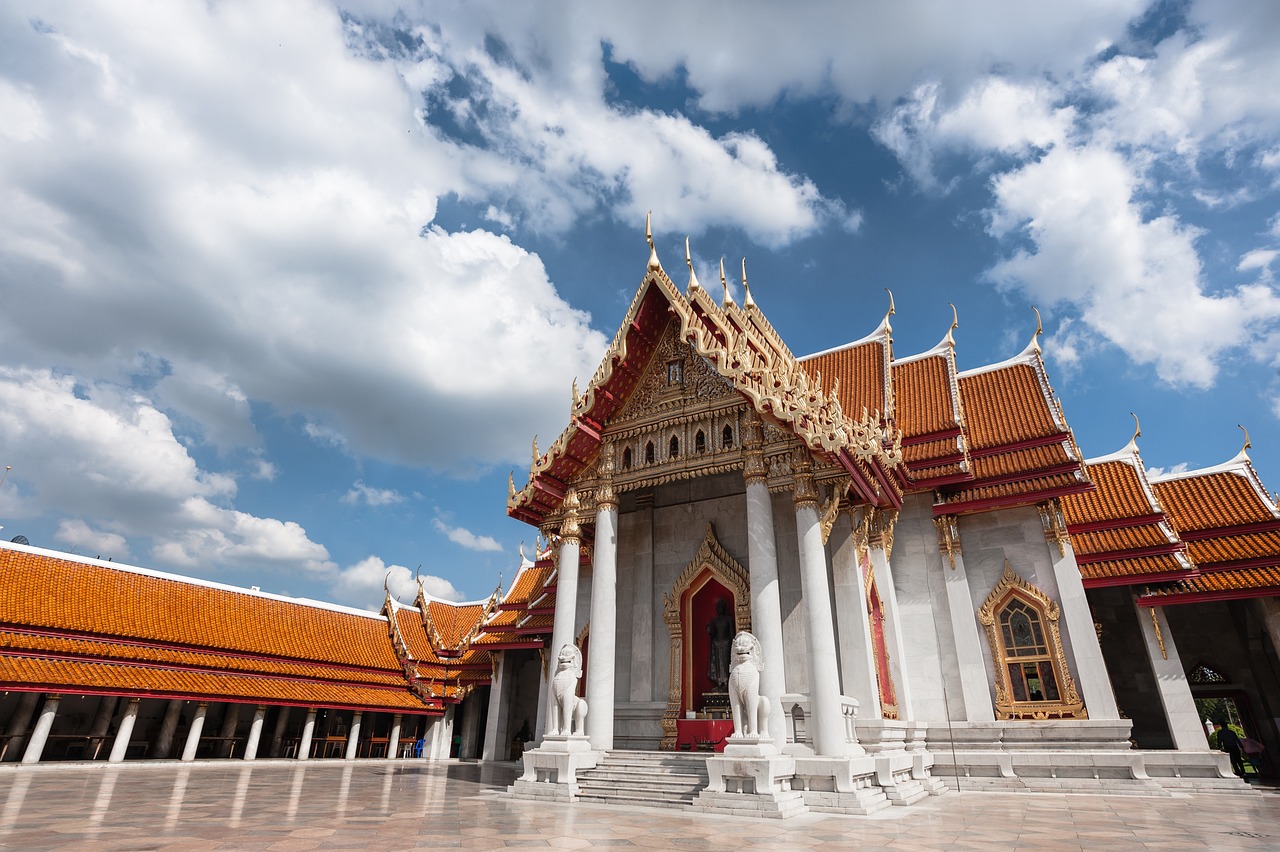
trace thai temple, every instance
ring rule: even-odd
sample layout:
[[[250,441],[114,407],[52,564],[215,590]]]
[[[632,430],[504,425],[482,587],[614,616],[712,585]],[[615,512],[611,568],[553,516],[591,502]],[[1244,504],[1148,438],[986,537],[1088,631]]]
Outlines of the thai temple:
[[[1185,790],[1248,791],[1226,754],[1210,747],[1211,722],[1231,723],[1260,745],[1248,754],[1247,774],[1272,775],[1280,752],[1280,511],[1243,450],[1214,468],[1149,476],[1134,431],[1090,459],[1078,447],[1034,334],[1024,351],[1000,363],[958,371],[952,326],[928,352],[895,353],[889,312],[852,343],[798,357],[755,304],[743,270],[743,302],[713,297],[691,271],[682,289],[664,271],[651,242],[645,275],[595,375],[574,393],[566,427],[509,487],[508,514],[536,528],[540,543],[510,583],[480,602],[450,603],[420,590],[411,605],[388,595],[379,613],[237,588],[10,543],[0,544],[0,742],[4,762],[243,759],[523,760],[513,795],[564,800],[633,801],[784,817],[807,809],[862,814],[954,790],[1086,790],[1163,795]],[[748,737],[739,710],[758,723]]]

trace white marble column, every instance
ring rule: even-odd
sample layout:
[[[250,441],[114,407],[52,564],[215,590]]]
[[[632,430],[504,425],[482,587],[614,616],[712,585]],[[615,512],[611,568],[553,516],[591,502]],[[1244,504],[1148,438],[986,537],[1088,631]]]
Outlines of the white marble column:
[[[167,705],[157,737],[154,755],[155,759],[167,759],[172,751],[174,738],[184,702],[179,699],[171,699]]]
[[[850,753],[843,717],[838,665],[825,553],[820,526],[816,490],[812,475],[804,466],[797,469],[794,495],[802,590],[805,608],[809,658],[809,690],[811,719],[807,719],[812,746],[819,756],[843,756]]]
[[[50,732],[62,697],[57,694],[46,694],[44,703],[34,729],[26,746],[21,763],[28,764],[39,762]]]
[[[1263,623],[1276,653],[1280,656],[1280,598],[1267,597],[1257,599],[1258,605],[1261,609]]]
[[[586,720],[586,732],[594,749],[607,750],[613,748],[616,651],[616,609],[618,502],[612,486],[614,451],[612,443],[604,443],[599,452],[596,523],[592,571],[590,618],[591,631],[590,652],[586,675],[586,697],[589,710]]]
[[[630,661],[629,699],[633,702],[650,702],[654,700],[654,642],[658,635],[655,631],[655,609],[653,551],[653,492],[643,492],[636,495],[635,512],[629,514],[628,552],[622,557],[628,562],[633,592],[632,611],[632,657]]]
[[[840,671],[844,693],[858,700],[858,719],[879,719],[882,713],[876,671],[875,653],[871,638],[871,626],[863,572],[859,560],[859,541],[847,512],[841,512],[834,525],[831,536],[834,604],[840,644]]]
[[[108,762],[116,763],[124,761],[136,722],[140,702],[140,698],[128,698],[121,718],[120,725],[113,743]]]
[[[540,746],[544,736],[549,714],[547,710],[549,677],[548,670],[549,659],[553,658],[553,653],[546,649],[539,649],[539,687],[537,705],[539,712],[535,712],[534,742],[526,745],[524,749],[529,750]]]
[[[485,735],[481,758],[486,761],[507,760],[509,745],[507,741],[508,715],[510,698],[507,687],[511,671],[510,661],[506,652],[495,652],[495,665],[490,687],[489,699],[485,724]]]
[[[199,702],[196,707],[187,735],[181,760],[186,762],[194,761],[197,753],[208,708],[208,702]]]
[[[1206,732],[1195,705],[1188,680],[1162,608],[1139,607],[1135,599],[1134,606],[1144,645],[1152,670],[1168,727],[1176,749],[1203,751],[1208,748]]]
[[[91,738],[89,747],[94,747],[94,752],[88,756],[96,758],[101,749],[100,744],[104,742],[110,728],[110,724],[119,700],[117,696],[103,696],[100,700],[88,733]]]
[[[223,740],[217,743],[217,754],[221,757],[230,757],[234,752],[235,742],[225,739],[235,736],[238,724],[241,705],[233,703],[226,706],[219,735]]]
[[[248,735],[243,758],[245,760],[252,760],[256,759],[266,712],[266,705],[258,705],[255,710]]]
[[[576,514],[580,505],[576,490],[570,489],[563,503],[565,514],[560,533],[561,538],[556,573],[556,598],[554,610],[552,639],[549,654],[553,665],[561,647],[567,644],[575,644],[580,552],[580,527]],[[541,715],[549,717],[551,709],[544,703]]]
[[[359,710],[354,710],[346,744],[345,759],[349,761],[354,759],[358,756],[359,740],[363,711]]]
[[[785,692],[785,675],[782,624],[772,500],[767,487],[767,469],[763,455],[763,438],[759,418],[752,413],[744,423],[743,444],[745,453],[744,472],[748,536],[748,567],[750,583],[752,631],[761,644],[764,665],[760,681],[760,693],[769,700],[768,734],[779,748],[786,744],[786,723],[780,699]]]
[[[1064,651],[1074,668],[1073,674],[1090,719],[1101,720],[1118,720],[1120,716],[1077,563],[1059,504],[1054,500],[1039,507],[1053,569],[1061,615],[1060,619]]]
[[[276,758],[280,756],[282,743],[287,727],[290,710],[291,708],[287,706],[279,706],[275,725],[272,734],[268,752],[268,756],[272,758]]]
[[[990,671],[983,654],[979,624],[965,567],[959,534],[958,520],[953,516],[942,516],[934,519],[941,538],[949,543],[950,551],[942,554],[942,574],[948,610],[948,622],[942,635],[951,641],[956,655],[961,685],[961,714],[956,721],[994,721],[994,689],[991,684]]]
[[[306,760],[310,758],[311,749],[317,712],[317,708],[308,708],[301,734],[297,752],[296,759],[301,760]]]
[[[21,696],[15,709],[5,729],[5,734],[10,737],[8,741],[9,747],[5,753],[5,762],[15,762],[19,761],[23,752],[22,748],[24,735],[34,713],[40,696],[39,692],[25,692]]]
[[[893,679],[898,706],[898,719],[904,720],[915,720],[905,662],[905,654],[900,615],[889,557],[896,513],[870,509],[872,515],[869,525],[869,555],[881,604],[884,638],[889,657],[890,672]]]
[[[402,721],[402,714],[397,713],[393,715],[392,723],[388,739],[386,757],[390,759],[399,757],[399,748],[401,735]]]

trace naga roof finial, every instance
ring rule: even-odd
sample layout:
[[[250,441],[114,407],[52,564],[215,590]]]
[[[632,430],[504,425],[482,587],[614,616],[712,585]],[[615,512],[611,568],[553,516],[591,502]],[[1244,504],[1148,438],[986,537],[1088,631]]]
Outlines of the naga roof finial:
[[[532,460],[535,465],[541,458],[537,442],[537,435],[535,434],[532,440]]]
[[[720,258],[720,275],[724,296],[722,306],[733,305],[734,303],[726,277],[724,269],[724,257]]]
[[[744,288],[744,307],[750,307],[755,305],[755,304],[750,291],[747,279],[745,262],[747,261],[743,256],[742,263],[742,280]]]
[[[1030,344],[1027,349],[1033,349],[1038,356],[1042,351],[1038,339],[1043,333],[1043,329],[1041,315],[1036,307],[1032,305],[1032,309],[1036,316],[1037,322],[1036,328]]]
[[[651,211],[646,212],[646,237],[650,250],[650,255],[647,266],[648,270],[655,271],[661,268],[656,252],[656,248],[653,240],[651,226]]]
[[[688,288],[688,292],[692,293],[700,288],[691,258],[690,241],[688,235],[686,238],[686,261],[690,274]]]
[[[509,499],[515,497],[517,492],[514,483],[514,471],[509,471],[509,479],[508,483],[509,489]]]
[[[953,333],[958,327],[958,313],[954,304],[950,302],[949,304],[953,311],[953,321],[946,334],[944,340],[945,343],[954,349],[955,343]]]
[[[1142,436],[1139,418],[1134,412],[1130,412],[1135,422],[1135,431],[1131,439],[1131,444],[1136,444],[1136,439]]]
[[[1241,454],[1251,448],[1251,440],[1247,429],[1243,425],[1237,424],[1239,429],[1244,433],[1244,444],[1241,450]]]

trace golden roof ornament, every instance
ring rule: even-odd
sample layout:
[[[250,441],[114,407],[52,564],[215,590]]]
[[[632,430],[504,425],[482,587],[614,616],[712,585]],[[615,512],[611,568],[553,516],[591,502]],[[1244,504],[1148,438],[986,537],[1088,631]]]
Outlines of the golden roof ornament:
[[[749,287],[746,272],[745,262],[745,257],[742,258],[742,280],[744,288],[744,307],[754,307],[755,303],[752,297]]]
[[[532,440],[532,460],[535,466],[540,459],[542,457],[538,447],[537,439],[537,435],[535,434]]]
[[[1251,442],[1249,434],[1246,428],[1242,424],[1237,424],[1239,429],[1244,433],[1244,444],[1239,454],[1244,454],[1247,450],[1251,448]]]
[[[1043,333],[1043,327],[1040,313],[1036,307],[1032,306],[1033,311],[1036,315],[1037,325],[1030,344],[1027,349],[1033,349],[1038,356],[1042,351],[1038,339]]]
[[[883,322],[886,333],[892,333],[892,329],[889,318],[895,314],[896,310],[892,291],[888,288],[884,288],[889,298],[889,306]]]
[[[724,257],[720,258],[720,275],[724,296],[722,303],[722,307],[735,304],[731,294],[724,270]]]
[[[509,487],[509,499],[514,498],[517,492],[514,483],[514,472],[509,470],[509,479],[508,483]]]
[[[943,341],[953,349],[955,348],[955,343],[953,333],[958,327],[958,313],[954,304],[949,302],[949,304],[953,311],[953,321],[948,330]]]
[[[656,253],[656,248],[653,240],[651,228],[651,210],[646,213],[646,237],[650,250],[650,255],[647,266],[648,271],[656,271],[662,269]]]
[[[691,258],[690,243],[690,239],[686,235],[686,261],[690,274],[688,287],[687,289],[689,293],[693,293],[700,288]]]

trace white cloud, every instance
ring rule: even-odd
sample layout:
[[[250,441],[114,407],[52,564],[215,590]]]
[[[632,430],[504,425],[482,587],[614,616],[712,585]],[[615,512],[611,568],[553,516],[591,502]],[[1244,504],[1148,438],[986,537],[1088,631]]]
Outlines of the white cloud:
[[[236,494],[236,481],[227,474],[200,469],[174,434],[170,420],[144,396],[109,384],[77,382],[73,377],[43,371],[0,368],[0,442],[18,463],[5,488],[14,487],[9,514],[22,518],[52,512],[95,520],[93,524],[78,520],[63,521],[55,535],[66,544],[119,554],[129,551],[127,538],[150,538],[152,558],[169,567],[210,571],[249,567],[287,575],[299,572],[324,577],[336,570],[324,547],[308,538],[304,529],[295,522],[254,516],[226,505]]]
[[[404,603],[410,603],[417,595],[417,585],[414,575],[407,567],[399,565],[388,565],[379,557],[371,555],[364,559],[339,571],[329,587],[335,598],[350,605],[376,610],[381,607],[385,599],[384,582],[394,597]],[[442,600],[459,601],[463,596],[447,580],[433,575],[425,575],[421,578],[425,591]]]
[[[402,502],[405,498],[394,490],[373,488],[366,485],[361,481],[356,481],[347,493],[341,498],[341,502],[350,505],[355,505],[362,502],[371,507],[384,506]]]
[[[124,537],[116,533],[92,529],[85,521],[78,519],[66,519],[61,522],[53,535],[57,540],[79,552],[90,553],[97,557],[121,560],[129,556],[129,548]]]
[[[1258,270],[1267,271],[1276,257],[1280,255],[1280,251],[1273,249],[1256,249],[1245,254],[1240,260],[1236,267],[1237,271],[1245,271]]]
[[[491,536],[478,535],[464,528],[449,525],[437,517],[433,522],[434,527],[451,541],[467,549],[479,552],[501,552],[504,548]]]
[[[1191,469],[1188,462],[1182,462],[1166,467],[1150,467],[1146,468],[1146,474],[1148,478],[1156,478],[1167,475],[1183,473]]]

